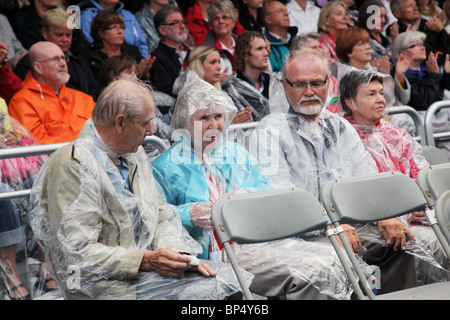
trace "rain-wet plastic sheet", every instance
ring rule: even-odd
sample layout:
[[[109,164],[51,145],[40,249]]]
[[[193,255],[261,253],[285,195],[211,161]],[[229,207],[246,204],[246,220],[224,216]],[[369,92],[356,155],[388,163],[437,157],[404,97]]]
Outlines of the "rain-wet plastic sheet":
[[[144,150],[140,147],[137,153],[122,155],[123,162],[103,143],[94,126],[92,120],[88,120],[76,141],[60,149],[51,156],[42,169],[33,188],[31,198],[31,220],[33,229],[37,237],[42,243],[53,269],[53,275],[57,280],[66,298],[79,299],[97,299],[176,298],[174,288],[179,286],[181,297],[199,298],[222,299],[237,292],[237,280],[233,280],[233,271],[230,266],[222,265],[219,277],[206,279],[198,273],[188,276],[186,280],[173,279],[159,276],[156,272],[140,272],[139,267],[145,250],[154,250],[160,248],[170,248],[175,251],[199,254],[201,247],[182,226],[176,208],[166,202],[152,176]],[[127,168],[134,174],[125,180],[115,164],[116,160],[125,172]],[[136,195],[127,190],[136,190]],[[140,290],[136,297],[137,284]],[[209,291],[203,291],[206,286]]]

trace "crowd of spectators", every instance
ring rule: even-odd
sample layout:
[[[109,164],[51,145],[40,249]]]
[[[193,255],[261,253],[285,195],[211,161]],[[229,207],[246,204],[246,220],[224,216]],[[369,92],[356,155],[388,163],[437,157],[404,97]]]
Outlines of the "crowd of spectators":
[[[232,123],[260,122],[259,129],[276,128],[290,136],[292,127],[299,127],[292,139],[305,145],[304,150],[287,142],[280,146],[291,150],[271,149],[286,155],[286,180],[278,171],[275,184],[271,177],[258,177],[251,187],[260,190],[283,185],[288,181],[305,188],[316,179],[307,175],[304,166],[291,170],[289,162],[304,163],[305,153],[312,154],[309,145],[317,143],[312,136],[305,140],[300,132],[307,127],[297,121],[301,101],[298,92],[321,91],[312,98],[319,102],[320,110],[313,105],[305,123],[321,118],[314,130],[329,122],[328,130],[339,132],[344,127],[356,127],[356,131],[345,131],[345,138],[327,137],[338,146],[331,152],[346,175],[351,175],[349,167],[362,165],[361,158],[345,159],[339,155],[357,150],[363,155],[363,140],[367,149],[367,128],[357,127],[358,108],[353,108],[363,81],[375,83],[378,89],[381,85],[386,108],[401,105],[411,106],[422,115],[432,103],[450,98],[450,0],[361,0],[357,1],[321,0],[121,0],[19,0],[0,2],[0,107],[0,149],[32,144],[74,142],[91,116],[102,91],[119,78],[148,84],[153,89],[154,115],[151,132],[171,146],[171,131],[182,128],[191,132],[190,121],[204,121],[210,113],[223,115],[226,109],[227,125],[219,127],[221,133]],[[150,165],[154,163],[154,173],[169,199],[175,189],[181,194],[173,199],[171,204],[180,207],[183,223],[193,238],[204,237],[202,259],[209,260],[211,235],[193,216],[211,213],[202,203],[212,203],[219,195],[236,192],[241,187],[211,197],[211,185],[204,183],[205,189],[193,191],[191,168],[181,169],[164,162],[171,154],[158,157],[154,149],[145,148]],[[13,201],[0,201],[1,216],[9,215],[0,226],[0,271],[9,299],[29,299],[30,295],[19,276],[14,253],[21,237],[33,237],[31,228],[21,235],[19,228],[27,209]],[[420,157],[420,146],[414,145],[414,160],[410,151],[412,143],[407,139],[407,152],[380,169],[381,156],[373,152],[373,141],[363,157],[373,156],[380,171],[397,170],[401,157],[410,158],[412,166],[406,170],[414,178],[426,161]],[[13,184],[2,171],[0,192],[32,186],[45,157],[34,159],[32,169],[20,183]],[[409,138],[410,125],[400,121],[378,122],[386,117],[384,111],[371,125],[379,131]],[[344,287],[339,294],[300,292],[279,289],[274,293],[258,288],[257,294],[298,297],[349,297]],[[208,90],[218,99],[229,106],[197,116],[205,102],[196,99]],[[367,75],[349,93],[339,89],[341,79],[350,82],[360,74]],[[54,291],[53,280],[44,268],[39,270],[43,291]],[[450,118],[445,110],[439,113],[440,130],[449,129]],[[332,175],[325,163],[315,174],[324,181]],[[196,215],[182,207],[199,201]],[[223,155],[237,147],[224,145],[216,148]],[[256,274],[255,289],[259,284],[259,272],[250,266],[247,271]],[[284,270],[281,275],[296,278],[295,273]],[[182,174],[169,175],[179,170],[187,174],[185,186]],[[318,197],[320,184],[309,190]],[[185,145],[195,144],[193,136],[188,136]],[[320,64],[312,51],[325,58]],[[381,138],[384,151],[389,149],[389,144]],[[301,58],[292,53],[307,50]],[[377,171],[372,159],[369,172]],[[443,143],[442,148],[450,153],[450,147]],[[229,179],[239,174],[230,171]],[[42,252],[38,252],[39,261],[43,262]],[[201,84],[193,90],[192,83]],[[344,92],[350,96],[339,99]],[[242,158],[249,156],[242,150]],[[354,78],[347,78],[354,71]]]

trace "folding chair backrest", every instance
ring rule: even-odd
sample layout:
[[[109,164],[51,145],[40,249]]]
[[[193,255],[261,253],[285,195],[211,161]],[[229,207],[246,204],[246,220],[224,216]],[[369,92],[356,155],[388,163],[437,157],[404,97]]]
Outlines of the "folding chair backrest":
[[[436,202],[435,213],[441,231],[448,243],[450,244],[450,189],[441,194],[438,198]]]
[[[298,188],[286,188],[283,189],[232,195],[220,197],[214,204],[211,212],[213,225],[220,241],[223,245],[246,298],[249,300],[253,299],[249,286],[244,278],[235,255],[228,241],[233,241],[240,244],[264,242],[286,238],[305,233],[309,231],[326,228],[328,220],[322,206],[314,196],[306,191]]]
[[[425,209],[426,203],[421,191],[415,182],[410,178],[398,172],[385,172],[368,175],[351,177],[328,181],[321,190],[321,196],[322,202],[332,222],[349,223],[360,223],[376,221],[390,218]]]
[[[321,193],[322,202],[331,221],[338,230],[341,223],[368,222],[386,219],[425,209],[427,203],[420,189],[412,179],[398,172],[386,172],[369,175],[352,177],[329,181],[323,187]],[[375,297],[372,293],[356,258],[344,235],[340,231],[339,236],[354,269],[357,273],[365,292],[370,299],[380,298],[385,299],[442,299],[444,292],[450,292],[450,282],[438,283],[403,290]],[[352,284],[356,294],[360,297],[365,295],[353,279]],[[346,270],[348,276],[351,280],[354,275]]]
[[[439,164],[446,163],[450,162],[450,160],[447,155],[445,151],[434,146],[426,145],[427,146],[422,146],[422,153],[423,155],[430,165],[434,165]]]
[[[450,163],[445,163],[425,167],[420,170],[417,176],[417,183],[422,191],[427,201],[430,208],[434,207],[436,201],[439,196],[445,191],[450,189]]]
[[[263,242],[286,238],[305,233],[309,231],[325,228],[328,220],[322,207],[316,198],[305,190],[297,188],[287,188],[282,189],[226,196],[222,197],[215,202],[212,209],[212,218],[215,229],[221,242],[233,241],[241,244]]]

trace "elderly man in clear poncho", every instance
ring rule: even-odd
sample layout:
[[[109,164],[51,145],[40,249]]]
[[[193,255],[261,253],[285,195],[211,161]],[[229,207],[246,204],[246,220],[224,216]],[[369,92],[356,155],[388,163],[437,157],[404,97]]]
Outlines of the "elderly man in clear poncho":
[[[76,299],[222,299],[240,290],[231,267],[220,264],[215,270],[204,263],[199,263],[195,256],[200,250],[199,244],[193,240],[182,226],[175,208],[165,202],[152,175],[145,153],[141,145],[146,135],[151,135],[154,103],[151,90],[143,83],[125,80],[117,80],[106,87],[99,98],[91,119],[87,121],[77,140],[55,152],[44,165],[33,187],[31,199],[32,205],[31,219],[34,232],[43,244],[65,298]]]
[[[179,139],[173,146],[154,161],[153,168],[155,178],[164,190],[168,202],[178,206],[183,224],[190,233],[203,247],[203,251],[198,257],[211,260],[222,260],[222,253],[211,222],[211,209],[215,200],[224,195],[242,192],[255,192],[269,189],[273,186],[261,175],[255,161],[241,145],[227,139],[224,135],[236,111],[231,99],[223,92],[206,83],[190,72],[186,86],[179,94],[172,120],[172,126]],[[289,239],[281,241],[259,244],[233,245],[241,267],[255,276],[249,289],[256,294],[269,297],[284,296],[288,299],[349,299],[352,291],[342,266],[331,245],[307,242],[300,239]],[[273,214],[283,214],[281,211]]]
[[[254,130],[249,141],[250,152],[257,157],[262,174],[268,177],[274,186],[279,187],[295,186],[308,190],[320,200],[321,187],[329,180],[358,175],[370,174],[378,172],[375,161],[365,149],[358,134],[351,124],[340,116],[323,108],[327,97],[329,68],[328,61],[321,52],[308,48],[290,53],[284,64],[282,81],[286,95],[290,103],[290,109],[284,113],[272,114],[264,118]],[[385,293],[414,286],[417,284],[413,257],[401,251],[375,245],[360,256],[370,265],[376,265],[380,267],[382,284],[379,293]],[[344,224],[345,234],[355,253],[362,252],[361,242],[355,228]],[[323,237],[311,237],[310,241],[322,241]]]
[[[374,159],[380,172],[393,171],[398,171],[416,180],[418,171],[429,164],[422,154],[422,147],[404,130],[385,120],[386,110],[390,105],[389,97],[385,97],[385,81],[389,80],[384,74],[368,71],[362,71],[353,69],[340,79],[340,109],[346,118],[356,129],[366,149]],[[397,219],[390,219],[378,222],[378,227],[389,223],[392,227],[384,227],[381,238],[377,232],[370,231],[375,227],[371,225],[366,226],[360,232],[365,234],[372,233],[372,237],[376,239],[396,242],[393,246],[400,245],[406,248],[406,235],[416,241],[408,250],[418,258],[416,260],[419,280],[423,283],[445,281],[450,274],[446,269],[448,261],[432,229],[427,225],[426,214],[422,211],[411,213]]]

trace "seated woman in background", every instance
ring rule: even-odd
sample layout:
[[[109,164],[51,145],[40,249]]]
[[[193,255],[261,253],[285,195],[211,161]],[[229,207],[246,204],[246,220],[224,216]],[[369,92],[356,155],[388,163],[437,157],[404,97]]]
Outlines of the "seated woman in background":
[[[22,282],[17,266],[16,256],[18,246],[23,250],[27,250],[24,229],[22,222],[22,218],[26,218],[26,212],[23,212],[27,205],[27,200],[24,198],[20,199],[12,199],[0,201],[0,292],[4,289],[10,300],[30,300],[31,296],[30,292],[32,288]],[[31,188],[35,177],[45,160],[47,156],[32,156],[30,157],[20,157],[0,160],[0,192],[11,192]],[[4,99],[0,98],[0,149],[13,148],[38,144],[37,140],[16,120],[8,115],[7,106]],[[52,278],[45,272],[43,266],[41,268],[42,273],[37,277],[42,279],[36,287],[42,290],[48,290],[57,289],[56,284]]]
[[[193,49],[188,56],[188,68],[181,70],[180,75],[177,79],[174,85],[174,93],[178,94],[185,84],[187,74],[190,70],[195,72],[199,78],[214,86],[217,89],[222,90],[221,82],[229,76],[226,73],[221,71],[222,69],[220,63],[221,59],[219,51],[217,48],[207,45],[202,45]],[[233,119],[233,123],[242,123],[250,121],[252,114],[252,108],[247,108],[238,112]]]
[[[82,53],[83,57],[87,60],[94,75],[98,79],[99,73],[102,65],[109,57],[123,55],[127,55],[133,58],[138,63],[138,73],[143,76],[147,74],[152,66],[154,61],[149,54],[145,59],[141,54],[138,47],[127,43],[124,40],[124,35],[125,27],[123,19],[120,14],[113,10],[102,10],[93,18],[91,26],[91,33],[93,40],[93,48]]]
[[[430,52],[427,58],[426,50],[424,43],[426,36],[424,33],[417,31],[407,31],[400,34],[395,41],[392,54],[393,60],[398,62],[401,58],[401,55],[406,53],[412,56],[412,60],[408,68],[405,73],[405,75],[411,85],[411,93],[410,100],[406,103],[417,110],[426,110],[434,102],[448,98],[444,96],[444,89],[450,90],[450,63],[447,55],[444,67],[444,72],[441,73],[434,53]]]
[[[422,154],[422,147],[406,131],[385,121],[387,102],[384,95],[384,81],[385,75],[368,71],[349,71],[340,81],[340,102],[346,119],[354,126],[360,137],[366,150],[370,153],[377,165],[380,172],[394,171],[400,172],[416,181],[418,171],[429,164]],[[418,240],[416,244],[417,248],[424,245],[439,263],[435,263],[427,254],[416,255],[416,263],[418,267],[418,276],[421,283],[446,281],[446,270],[448,261],[432,229],[422,224],[426,219],[423,211],[408,214],[399,218],[378,221],[378,228],[385,238],[388,244],[393,244],[399,234],[403,237],[403,242],[407,241],[401,233],[405,225],[409,230],[404,231]],[[384,229],[387,224],[396,225],[397,234],[390,234]]]
[[[392,48],[392,44],[398,34],[398,24],[394,22],[390,29],[390,37],[386,36],[383,31],[386,25],[390,25],[390,23],[387,19],[387,11],[382,1],[380,0],[368,0],[363,3],[359,9],[358,22],[358,27],[365,29],[370,34],[370,45],[373,59],[380,59],[385,56],[388,56],[391,60]],[[377,11],[373,11],[373,7],[378,8]]]
[[[214,3],[208,7],[207,11],[208,15],[208,20],[212,29],[207,34],[204,44],[216,47],[219,51],[221,58],[222,71],[229,75],[230,75],[236,71],[235,58],[235,53],[234,49],[237,36],[245,32],[241,25],[237,24],[238,20],[237,12],[232,2],[228,0],[223,0]],[[240,29],[235,27],[240,26]]]
[[[339,60],[332,69],[332,73],[339,79],[348,72],[351,67],[361,70],[368,70],[377,71],[388,75],[391,74],[389,58],[385,56],[378,60],[372,58],[370,43],[370,36],[368,32],[361,28],[351,28],[342,32],[339,36],[336,43],[336,53]],[[386,93],[395,97],[396,101],[395,105],[406,105],[410,98],[411,88],[405,76],[405,73],[409,65],[410,61],[406,55],[402,55],[398,60],[393,71],[393,76],[394,80],[393,88],[386,88]]]
[[[330,1],[323,6],[320,13],[318,23],[318,29],[321,36],[320,41],[322,51],[328,58],[330,65],[337,60],[336,49],[336,40],[340,33],[348,28],[347,6],[342,1]]]

